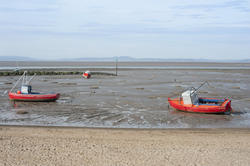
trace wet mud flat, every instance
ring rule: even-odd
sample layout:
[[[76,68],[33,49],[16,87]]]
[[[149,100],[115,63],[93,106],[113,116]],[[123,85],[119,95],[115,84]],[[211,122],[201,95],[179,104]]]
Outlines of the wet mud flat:
[[[58,92],[62,94],[58,101],[49,103],[19,102],[10,102],[6,93],[12,87],[14,82],[20,77],[16,76],[0,76],[0,124],[5,125],[31,125],[56,126],[104,127],[125,128],[236,128],[240,127],[245,128],[250,128],[250,70],[200,70],[196,69],[160,70],[149,69],[145,70],[139,69],[120,70],[118,76],[95,75],[89,79],[84,79],[79,75],[70,75],[36,76],[32,83],[33,90],[41,92]],[[232,115],[221,115],[199,114],[180,112],[176,111],[169,107],[167,98],[177,96],[180,92],[189,87],[198,87],[203,81],[208,81],[210,85],[206,85],[200,90],[199,95],[203,97],[231,98],[233,111]]]

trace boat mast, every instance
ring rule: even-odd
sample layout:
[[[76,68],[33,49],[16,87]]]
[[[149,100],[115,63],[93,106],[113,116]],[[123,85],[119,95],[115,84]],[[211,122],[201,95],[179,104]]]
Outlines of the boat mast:
[[[209,85],[207,81],[203,82],[197,89],[193,88],[196,89],[190,94],[192,94],[198,91],[201,87],[207,83]]]
[[[26,71],[25,70],[23,74],[14,85],[10,91],[11,93],[12,91],[17,85],[22,78],[23,80],[22,81],[23,84],[24,80],[25,79],[23,79],[25,75],[26,75]]]
[[[22,86],[25,85],[29,85],[31,81],[36,75],[36,72],[28,81],[27,71],[24,71],[23,75],[21,76],[15,84],[10,91],[11,93],[12,91],[17,85],[22,78]]]
[[[115,68],[116,74],[115,74],[117,77],[118,73],[118,57],[116,57],[116,61]]]

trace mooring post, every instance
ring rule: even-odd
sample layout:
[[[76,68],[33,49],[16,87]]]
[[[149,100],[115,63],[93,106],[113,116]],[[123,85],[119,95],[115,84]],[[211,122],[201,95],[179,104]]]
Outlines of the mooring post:
[[[114,75],[118,76],[118,57],[116,57],[116,68],[115,66],[116,74]]]

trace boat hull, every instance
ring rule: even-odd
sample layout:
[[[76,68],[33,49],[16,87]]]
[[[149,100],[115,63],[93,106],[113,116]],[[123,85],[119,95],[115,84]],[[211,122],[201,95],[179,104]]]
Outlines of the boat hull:
[[[176,108],[174,109],[186,112],[201,113],[213,113],[213,114],[217,113],[221,113],[230,112],[231,110],[231,101],[227,99],[226,99],[219,105],[205,105],[207,104],[198,105],[200,104],[196,105],[191,104],[189,105],[185,105],[181,99],[179,98],[172,99],[168,98],[168,101],[171,107]],[[200,98],[203,99],[216,100],[218,99],[208,98]]]
[[[9,92],[9,98],[10,100],[19,101],[36,102],[49,102],[56,101],[60,96],[60,94],[59,93],[45,94],[20,94]]]

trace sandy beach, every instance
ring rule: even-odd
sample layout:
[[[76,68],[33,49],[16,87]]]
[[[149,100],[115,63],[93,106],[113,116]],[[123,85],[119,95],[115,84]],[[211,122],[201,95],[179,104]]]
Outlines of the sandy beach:
[[[94,166],[127,165],[148,166],[157,165],[221,165],[235,165],[246,166],[250,165],[250,129],[169,129],[161,130],[139,129],[100,129],[78,128],[46,127],[30,127],[0,126],[0,165],[33,165],[89,165]]]

